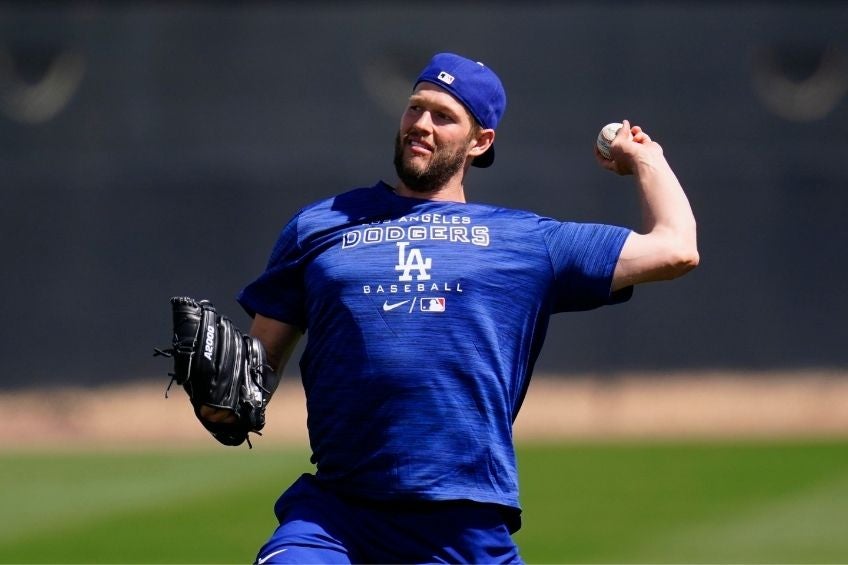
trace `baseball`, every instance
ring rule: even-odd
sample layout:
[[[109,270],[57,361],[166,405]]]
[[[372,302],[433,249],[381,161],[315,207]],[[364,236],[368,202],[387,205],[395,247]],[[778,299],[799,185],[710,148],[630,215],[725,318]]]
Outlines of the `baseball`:
[[[599,151],[605,159],[610,159],[609,144],[615,137],[622,126],[622,123],[609,123],[601,129],[598,135],[596,143]]]

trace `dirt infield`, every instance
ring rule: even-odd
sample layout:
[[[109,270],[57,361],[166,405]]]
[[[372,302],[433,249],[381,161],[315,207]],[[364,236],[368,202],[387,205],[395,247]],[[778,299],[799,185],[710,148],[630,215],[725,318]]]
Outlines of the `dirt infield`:
[[[674,375],[634,374],[600,378],[588,376],[559,379],[536,376],[514,429],[517,441],[538,441],[576,439],[824,437],[848,437],[848,372],[804,372],[727,374],[709,373]],[[182,390],[175,386],[165,400],[165,383],[157,380],[103,388],[63,388],[0,393],[0,410],[7,418],[0,430],[0,447],[76,446],[95,443],[114,446],[183,445],[188,442],[210,442],[207,432],[196,422]],[[296,381],[282,384],[269,408],[265,436],[257,441],[307,445],[303,391]]]

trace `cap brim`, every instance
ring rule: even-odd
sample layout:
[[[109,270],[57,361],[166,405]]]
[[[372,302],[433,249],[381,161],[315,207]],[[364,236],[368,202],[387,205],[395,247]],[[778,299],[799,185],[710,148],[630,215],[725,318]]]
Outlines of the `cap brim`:
[[[488,167],[492,165],[494,161],[495,155],[494,145],[492,145],[485,153],[475,158],[472,162],[472,166],[480,168],[484,168]]]

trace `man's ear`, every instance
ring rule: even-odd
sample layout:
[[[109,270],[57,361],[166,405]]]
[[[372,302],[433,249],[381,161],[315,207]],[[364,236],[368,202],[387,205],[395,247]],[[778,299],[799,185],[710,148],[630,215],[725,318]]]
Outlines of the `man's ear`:
[[[472,145],[469,151],[469,156],[474,157],[478,157],[487,151],[493,143],[495,138],[495,130],[491,129],[481,129],[479,135],[471,141]]]

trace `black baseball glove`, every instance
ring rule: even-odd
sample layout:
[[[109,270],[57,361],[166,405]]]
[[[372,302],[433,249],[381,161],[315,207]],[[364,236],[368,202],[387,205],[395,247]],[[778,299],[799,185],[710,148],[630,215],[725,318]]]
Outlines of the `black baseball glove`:
[[[173,358],[174,368],[171,381],[183,386],[188,394],[196,416],[213,437],[223,444],[233,446],[241,445],[246,439],[251,448],[248,432],[260,433],[265,423],[265,409],[278,384],[279,378],[267,362],[264,348],[257,338],[244,334],[227,318],[219,315],[209,301],[197,301],[188,297],[174,297],[170,300],[173,313],[173,344],[171,349],[154,349],[154,355],[162,355]],[[233,416],[222,422],[211,422],[200,415],[203,406],[232,411]]]

